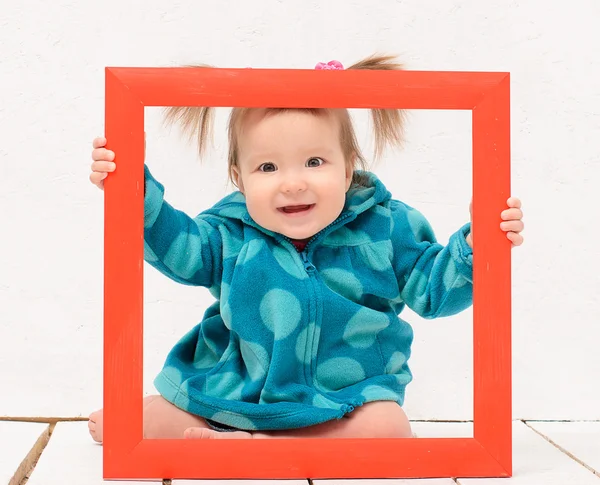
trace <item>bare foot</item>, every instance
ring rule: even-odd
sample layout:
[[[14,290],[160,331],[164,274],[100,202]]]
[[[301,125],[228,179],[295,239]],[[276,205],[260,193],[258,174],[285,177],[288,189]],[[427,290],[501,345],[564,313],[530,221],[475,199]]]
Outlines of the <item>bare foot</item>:
[[[204,420],[199,417],[186,412],[178,408],[158,395],[144,396],[143,403],[143,435],[145,439],[182,439],[184,431],[191,428],[196,429],[208,426]],[[89,433],[96,442],[103,443],[103,410],[101,409],[90,414],[88,424]]]
[[[160,396],[146,396],[144,400],[144,439],[248,439],[281,438],[364,438],[403,438],[412,436],[408,419],[400,406],[393,402],[381,402],[367,403],[344,418],[300,429],[257,432],[234,431],[230,432],[221,432],[211,429],[203,418],[188,413],[176,407]],[[97,410],[89,416],[88,429],[95,442],[103,443],[103,410]]]
[[[101,443],[103,438],[103,410],[99,410],[90,414],[88,424],[88,428],[91,435],[95,442]]]
[[[241,431],[224,432],[220,432],[215,430],[204,428],[199,428],[193,427],[186,430],[185,429],[184,436],[185,439],[252,439],[253,435],[249,432]]]

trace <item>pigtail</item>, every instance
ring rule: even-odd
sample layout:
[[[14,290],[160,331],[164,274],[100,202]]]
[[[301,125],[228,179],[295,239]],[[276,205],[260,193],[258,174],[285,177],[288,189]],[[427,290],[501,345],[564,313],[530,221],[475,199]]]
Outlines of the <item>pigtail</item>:
[[[381,155],[387,145],[399,147],[403,146],[406,114],[404,110],[394,109],[372,109],[371,112],[375,141],[375,160]],[[395,56],[376,55],[372,55],[352,65],[348,69],[396,70],[403,69],[403,65],[399,63],[395,60]]]
[[[196,142],[198,147],[198,153],[201,158],[205,152],[207,140],[212,139],[214,116],[214,109],[210,107],[190,107],[174,106],[165,108],[165,126],[178,125],[185,136],[192,142]],[[212,66],[200,64],[184,66],[196,68],[201,67],[205,68]]]

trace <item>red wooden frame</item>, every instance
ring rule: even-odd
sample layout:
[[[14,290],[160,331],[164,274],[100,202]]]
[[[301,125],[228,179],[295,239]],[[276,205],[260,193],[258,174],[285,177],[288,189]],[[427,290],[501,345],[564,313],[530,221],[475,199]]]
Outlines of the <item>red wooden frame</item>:
[[[109,148],[116,152],[120,168],[105,181],[104,419],[104,479],[219,478],[367,478],[428,477],[507,477],[512,475],[511,384],[511,330],[510,243],[499,229],[499,215],[510,193],[510,144],[509,73],[469,72],[356,71],[176,68],[106,68],[106,134]],[[162,440],[142,439],[143,308],[144,106],[194,106],[198,105],[221,107],[327,107],[473,110],[473,223],[475,228],[474,275],[474,438],[359,439],[226,440],[218,441]]]

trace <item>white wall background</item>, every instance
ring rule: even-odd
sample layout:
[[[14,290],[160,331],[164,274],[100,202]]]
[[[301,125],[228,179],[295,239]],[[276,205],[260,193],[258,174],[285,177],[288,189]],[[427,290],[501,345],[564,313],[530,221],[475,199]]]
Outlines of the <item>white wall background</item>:
[[[105,66],[168,66],[204,62],[224,67],[312,68],[316,62],[338,59],[348,65],[376,51],[399,53],[408,69],[511,71],[512,84],[512,143],[513,193],[522,198],[526,215],[526,245],[513,251],[513,325],[514,417],[534,419],[600,419],[600,354],[597,349],[600,332],[598,221],[600,166],[600,43],[596,29],[600,8],[598,0],[571,0],[568,4],[534,0],[465,0],[426,2],[419,0],[259,0],[176,0],[116,1],[3,1],[0,15],[0,416],[85,416],[102,404],[102,344],[103,194],[88,182],[92,138],[103,133]],[[442,241],[467,220],[471,178],[470,112],[417,112],[411,114],[405,150],[389,154],[375,169],[397,197],[421,209],[429,217]],[[406,409],[411,418],[468,419],[472,417],[471,311],[459,316],[427,323],[407,313],[417,332],[412,363],[416,379],[408,391]],[[148,165],[166,186],[168,201],[194,215],[227,193],[224,138],[225,111],[220,113],[215,149],[202,164],[176,131],[163,129],[159,109],[147,109]],[[200,318],[210,299],[206,291],[174,284],[145,266],[145,391],[153,393],[152,381],[170,347]],[[357,119],[368,154],[370,144],[364,112]]]

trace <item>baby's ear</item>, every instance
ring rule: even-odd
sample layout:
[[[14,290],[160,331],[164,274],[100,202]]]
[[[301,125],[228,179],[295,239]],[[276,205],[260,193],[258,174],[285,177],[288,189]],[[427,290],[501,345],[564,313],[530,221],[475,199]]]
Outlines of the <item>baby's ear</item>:
[[[243,195],[244,191],[243,182],[239,168],[235,166],[231,167],[231,177],[233,180],[234,184],[238,187],[239,190]]]
[[[348,191],[352,183],[353,176],[354,172],[354,165],[353,161],[349,161],[346,165],[346,192]]]

